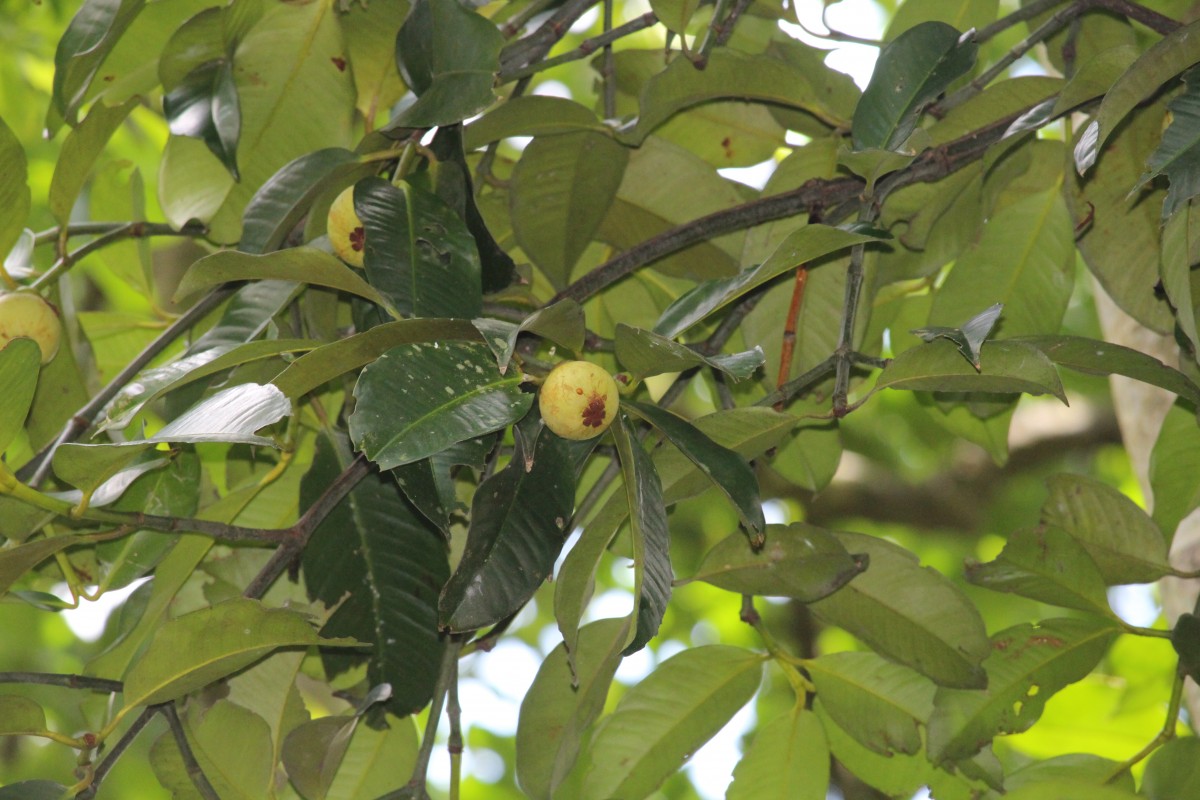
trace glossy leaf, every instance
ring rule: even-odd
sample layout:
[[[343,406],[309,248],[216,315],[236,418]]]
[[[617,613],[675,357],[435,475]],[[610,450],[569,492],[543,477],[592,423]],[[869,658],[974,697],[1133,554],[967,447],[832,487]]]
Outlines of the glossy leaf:
[[[982,352],[980,373],[963,359],[957,347],[949,341],[938,339],[933,342],[906,350],[891,361],[878,378],[876,387],[918,391],[1053,394],[1065,403],[1066,397],[1056,370],[1050,360],[1036,348],[1018,341],[996,340],[987,342]]]
[[[726,794],[727,800],[826,800],[829,781],[830,759],[823,726],[815,714],[798,706],[790,712],[781,715],[761,726],[733,772],[733,779]]]
[[[867,557],[849,554],[842,544],[827,531],[804,523],[793,523],[789,525],[770,525],[766,528],[764,545],[753,549],[742,534],[733,534],[723,539],[705,554],[694,575],[681,583],[699,580],[739,594],[788,597],[807,603],[826,597],[868,568]]]
[[[52,97],[54,104],[47,117],[47,128],[53,134],[64,120],[74,127],[77,112],[83,103],[91,83],[105,58],[145,6],[144,0],[90,0],[82,4],[59,41],[54,60],[55,68]]]
[[[432,345],[407,344],[394,347],[362,371],[355,387],[356,407],[349,419],[349,432],[357,447],[384,470],[432,456],[457,442],[469,440],[503,428],[525,415],[533,401],[533,395],[520,391],[521,375],[500,375],[488,349],[484,345],[455,342],[436,342]]]
[[[1060,474],[1049,479],[1048,486],[1050,494],[1042,508],[1042,520],[1066,531],[1086,549],[1107,584],[1141,583],[1154,581],[1168,573],[1167,549],[1162,533],[1152,519],[1129,498],[1097,480],[1078,475]]]
[[[7,449],[24,426],[36,390],[41,358],[40,346],[31,339],[21,337],[6,344],[0,351],[0,386],[4,387],[5,401],[0,409],[0,453]]]
[[[517,726],[515,767],[517,780],[527,795],[535,800],[549,800],[576,762],[586,731],[602,711],[615,672],[621,661],[620,654],[628,637],[630,621],[626,618],[601,620],[582,627],[570,661],[564,644],[560,644],[544,660],[522,702]]]
[[[809,224],[792,233],[780,243],[768,259],[758,266],[749,268],[733,278],[716,279],[701,283],[681,296],[665,310],[654,327],[654,332],[668,338],[674,338],[710,315],[757,287],[786,272],[794,271],[798,266],[852,246],[878,240],[875,236],[817,224]]]
[[[1168,80],[1200,61],[1200,44],[1194,35],[1200,23],[1193,23],[1178,28],[1165,36],[1142,54],[1140,58],[1121,76],[1108,92],[1094,118],[1083,130],[1076,145],[1074,157],[1077,168],[1081,175],[1094,165],[1100,152],[1121,121],[1139,104],[1156,91]]]
[[[492,84],[499,67],[499,54],[504,39],[493,22],[452,0],[416,0],[397,37],[396,56],[404,80],[418,96],[418,100],[390,121],[388,128],[409,127],[430,127],[458,122],[479,113],[493,102]]]
[[[812,609],[821,619],[844,628],[884,656],[913,668],[942,686],[980,687],[986,678],[980,664],[991,650],[979,612],[956,586],[932,568],[921,566],[914,555],[896,545],[875,537],[839,531],[836,535],[849,552],[866,553],[870,560],[869,568],[837,592],[812,604]]]
[[[315,195],[329,178],[351,168],[357,161],[353,153],[343,148],[332,147],[317,150],[297,157],[282,167],[256,191],[245,208],[242,235],[238,247],[242,252],[260,254],[276,250],[303,217]]]
[[[729,449],[719,445],[688,421],[658,406],[628,401],[621,406],[649,423],[706,474],[734,505],[742,524],[752,541],[760,543],[765,525],[757,479],[746,461]]]
[[[1094,562],[1082,545],[1064,531],[1051,525],[1013,531],[1000,555],[988,563],[967,562],[966,573],[969,582],[998,591],[1009,592],[1050,604],[1110,616],[1105,583]]]
[[[264,255],[254,255],[232,250],[225,250],[197,260],[188,268],[176,290],[176,301],[202,290],[231,281],[252,280],[289,280],[333,289],[360,297],[387,308],[388,301],[356,272],[332,255],[313,248],[296,247]]]
[[[595,235],[619,188],[630,151],[610,137],[596,132],[581,131],[556,136],[538,137],[526,147],[513,171],[511,191],[509,195],[513,229],[518,244],[559,289],[569,282],[573,267]]]
[[[922,675],[904,666],[890,662],[872,652],[844,652],[821,656],[806,662],[805,669],[812,680],[825,711],[847,732],[863,745],[885,756],[895,753],[916,754],[921,748],[920,726],[926,724],[933,711],[935,685]]]
[[[51,212],[58,224],[66,224],[97,159],[115,132],[132,110],[137,101],[131,100],[119,106],[109,107],[100,102],[93,106],[84,121],[67,136],[57,160],[51,182],[48,201]]]
[[[466,543],[460,563],[443,589],[439,602],[440,623],[453,631],[469,631],[496,624],[519,610],[550,575],[567,536],[574,505],[574,476],[566,441],[554,435],[540,435],[530,455],[525,454],[525,443],[519,444],[509,464],[479,486],[472,505]]]
[[[1120,629],[1114,622],[1094,619],[1052,619],[1036,624],[1022,623],[993,636],[990,654],[984,663],[988,688],[978,691],[939,687],[934,703],[935,709],[928,726],[928,749],[931,762],[938,764],[970,757],[996,735],[1024,731],[1037,721],[1047,700],[1065,686],[1086,676],[1103,656]]]
[[[437,628],[437,595],[450,573],[446,544],[440,532],[421,517],[388,477],[374,474],[361,481],[315,531],[300,560],[309,597],[335,609],[322,628],[323,635],[372,642],[370,652],[322,650],[322,658],[328,675],[340,674],[366,657],[368,678],[373,685],[389,683],[393,691],[387,707],[398,716],[414,713],[429,703],[440,664],[443,646]],[[344,440],[321,439],[312,468],[301,483],[302,504],[308,508],[355,458]]]
[[[615,345],[617,358],[634,376],[637,381],[654,375],[683,371],[696,366],[707,366],[726,374],[736,381],[751,377],[765,361],[760,347],[739,353],[707,356],[655,333],[618,322]]]
[[[278,647],[322,644],[348,646],[356,643],[347,639],[322,639],[305,616],[294,611],[268,608],[257,601],[239,598],[186,614],[164,624],[153,637],[145,651],[135,660],[124,676],[125,706],[150,705],[183,696],[248,666]]]
[[[921,111],[953,82],[973,67],[978,47],[973,41],[973,30],[964,34],[949,25],[939,22],[925,22],[908,30],[886,46],[881,52],[872,77],[855,112],[852,126],[854,147],[859,150],[874,148],[898,150],[915,128]]]
[[[148,441],[157,442],[203,442],[218,441],[277,446],[273,439],[255,435],[255,431],[279,421],[292,413],[291,403],[275,385],[243,384],[219,392],[204,400],[157,431]]]
[[[621,411],[612,429],[620,463],[629,517],[635,575],[635,604],[636,626],[624,652],[627,656],[643,647],[657,634],[670,597],[673,574],[670,557],[669,534],[661,480],[653,462],[640,443],[626,414]]]
[[[589,753],[591,763],[584,785],[583,800],[604,800],[615,797],[645,797],[655,790],[687,757],[712,736],[752,697],[761,680],[762,656],[737,648],[717,644],[687,649],[664,661],[656,670],[627,692],[592,742]]]
[[[474,239],[463,221],[438,197],[408,184],[398,188],[379,178],[368,178],[355,185],[355,209],[365,228],[364,264],[368,282],[383,294],[401,314],[425,317],[459,317],[469,319],[479,316],[481,311],[480,262]]]
[[[1022,337],[1016,341],[1038,348],[1055,363],[1081,373],[1097,375],[1120,375],[1168,390],[1193,403],[1200,404],[1200,386],[1183,373],[1142,352],[1117,344],[1082,337],[1058,335],[1051,336]]]
[[[647,82],[639,100],[640,112],[635,130],[631,133],[632,143],[638,144],[674,114],[698,104],[724,99],[752,100],[803,110],[831,127],[846,127],[846,120],[827,104],[824,96],[811,83],[804,71],[784,60],[764,55],[752,55],[727,48],[715,48],[709,55],[703,71],[699,70],[686,58],[678,57],[664,70]]]
[[[228,57],[206,62],[196,67],[163,97],[164,114],[172,134],[199,139],[216,156],[235,179],[240,178],[237,163],[237,147],[241,131],[241,114],[232,61]]]

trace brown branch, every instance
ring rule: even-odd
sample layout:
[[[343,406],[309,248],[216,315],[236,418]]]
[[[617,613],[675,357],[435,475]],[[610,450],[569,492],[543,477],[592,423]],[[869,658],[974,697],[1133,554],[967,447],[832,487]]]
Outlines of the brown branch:
[[[172,701],[161,706],[161,712],[166,719],[188,775],[192,783],[204,800],[221,800],[214,788],[208,780],[197,760],[187,740],[185,730]]]
[[[500,54],[500,75],[515,71],[541,60],[545,55],[568,31],[571,25],[599,0],[566,0],[550,18],[531,34],[505,47]]]
[[[1147,7],[1129,0],[1094,0],[1095,6],[1115,13],[1142,24],[1159,34],[1164,36],[1173,32],[1181,27],[1181,23]]]
[[[79,689],[89,689],[111,693],[120,693],[123,689],[123,683],[119,681],[72,674],[25,672],[0,672],[0,683],[12,683],[48,685]]]
[[[91,781],[87,787],[75,795],[75,800],[94,800],[100,785],[106,776],[124,752],[150,721],[161,709],[162,705],[154,705],[145,707],[113,746],[107,755],[96,767],[92,774]]]
[[[803,301],[808,275],[808,268],[806,263],[796,267],[792,297],[784,327],[782,339],[780,360],[776,383],[776,390],[782,388],[787,381],[790,373],[796,338],[796,330],[799,314]],[[782,411],[784,403],[780,401],[775,407],[777,411]]]
[[[649,11],[638,17],[613,29],[585,40],[575,49],[552,58],[509,69],[502,68],[498,75],[498,83],[502,84],[525,77],[574,61],[589,57],[602,48],[611,53],[612,43],[626,36],[653,26],[659,21],[654,11]]]

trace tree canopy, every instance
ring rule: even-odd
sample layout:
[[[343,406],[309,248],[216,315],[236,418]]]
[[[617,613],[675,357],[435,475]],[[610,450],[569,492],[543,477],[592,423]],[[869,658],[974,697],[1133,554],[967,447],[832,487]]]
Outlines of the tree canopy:
[[[1191,0],[620,1],[294,0],[0,0],[0,455],[0,800],[140,798],[279,800],[762,798],[995,800],[1177,800],[1200,795],[1186,684],[1200,675],[1199,585],[1200,293],[1199,7]],[[825,61],[842,44],[868,48],[878,59],[863,86]],[[887,21],[877,36],[839,30],[839,11],[873,8]],[[67,627],[95,600],[118,605],[97,637]]]

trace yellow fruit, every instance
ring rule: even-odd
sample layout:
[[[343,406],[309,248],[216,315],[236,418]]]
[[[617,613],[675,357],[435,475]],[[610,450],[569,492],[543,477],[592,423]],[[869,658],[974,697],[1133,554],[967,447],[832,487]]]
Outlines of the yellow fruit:
[[[42,353],[41,363],[46,364],[53,359],[59,348],[61,328],[57,310],[37,294],[26,292],[0,293],[0,348],[15,338],[32,338],[38,345]]]
[[[327,219],[327,234],[335,254],[345,262],[354,267],[362,268],[365,237],[365,231],[362,223],[355,210],[353,196],[353,185],[340,193],[330,207]]]
[[[565,439],[584,440],[600,435],[610,426],[617,412],[619,400],[617,384],[609,373],[597,365],[582,361],[566,361],[558,365],[548,374],[539,391],[539,407],[544,421],[551,431]]]

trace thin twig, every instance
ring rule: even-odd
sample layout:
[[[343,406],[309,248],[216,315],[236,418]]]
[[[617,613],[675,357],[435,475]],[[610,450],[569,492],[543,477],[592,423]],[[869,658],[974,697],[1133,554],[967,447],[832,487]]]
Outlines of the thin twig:
[[[459,659],[455,659],[452,666],[453,673],[447,691],[447,702],[446,711],[449,728],[448,732],[447,747],[450,759],[450,773],[449,800],[459,800],[462,762],[462,757],[464,746],[461,723],[461,707],[458,695],[458,671]]]
[[[1142,24],[1161,35],[1167,35],[1181,27],[1181,23],[1143,5],[1127,0],[1095,0],[1095,6],[1119,14]]]
[[[865,255],[865,245],[860,244],[853,247],[847,276],[842,313],[842,323],[837,347],[834,355],[836,367],[835,385],[832,399],[834,417],[844,416],[848,410],[847,402],[849,389],[850,372],[853,365],[854,339],[855,327],[862,286],[864,281],[863,262]],[[873,216],[868,210],[863,213],[863,219],[869,221]]]
[[[196,758],[187,740],[186,733],[176,710],[174,701],[161,705],[161,712],[166,719],[188,775],[193,785],[205,800],[220,800],[219,796],[207,778]]]
[[[585,40],[575,49],[554,57],[506,70],[502,68],[498,76],[498,83],[503,84],[516,79],[528,77],[534,74],[571,62],[589,57],[602,48],[611,48],[611,44],[619,39],[650,27],[657,23],[658,19],[654,12],[649,11],[631,21],[591,38]]]
[[[500,75],[517,70],[542,60],[547,52],[567,33],[571,25],[599,0],[566,0],[547,21],[529,35],[505,47],[500,54]]]
[[[976,43],[983,43],[993,38],[1014,25],[1032,19],[1057,6],[1063,4],[1067,0],[1036,0],[1026,5],[1022,6],[1011,13],[978,30],[975,37]]]
[[[776,383],[776,390],[781,389],[786,383],[790,375],[791,363],[793,357],[796,338],[796,331],[799,313],[802,306],[808,275],[808,268],[807,263],[803,263],[796,267],[792,296],[784,327],[782,339],[780,360]],[[783,401],[775,405],[777,411],[783,411]]]
[[[611,40],[603,45],[604,52],[601,73],[604,115],[606,119],[612,119],[616,117],[616,89],[615,56]],[[613,12],[614,0],[603,0],[603,31],[606,35],[613,31]]]
[[[124,752],[155,715],[160,712],[161,706],[157,705],[146,706],[133,721],[128,728],[114,744],[106,756],[95,768],[92,774],[90,783],[86,788],[76,794],[75,800],[94,800],[100,785],[106,776]]]
[[[119,693],[124,689],[121,681],[71,674],[44,673],[30,672],[0,672],[0,684],[11,683],[49,685],[75,689],[89,689],[111,693]]]
[[[138,222],[106,222],[88,221],[71,223],[64,227],[57,226],[38,232],[34,236],[34,245],[40,245],[58,240],[64,233],[68,237],[83,235],[105,235],[123,230],[128,238],[169,237],[174,236],[196,238],[205,236],[208,232],[207,227],[198,223],[188,223],[178,228],[166,223]]]

